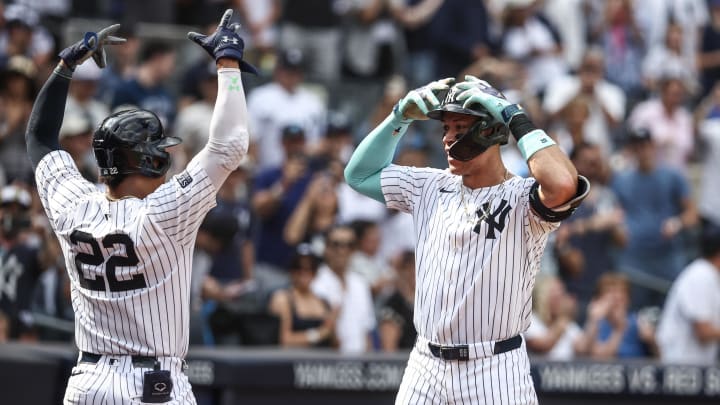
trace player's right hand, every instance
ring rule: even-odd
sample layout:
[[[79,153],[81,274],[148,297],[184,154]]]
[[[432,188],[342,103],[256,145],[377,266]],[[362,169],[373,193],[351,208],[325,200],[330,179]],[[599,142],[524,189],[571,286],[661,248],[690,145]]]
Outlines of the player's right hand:
[[[428,84],[417,89],[412,90],[404,97],[400,100],[393,111],[397,117],[407,120],[428,120],[427,113],[440,105],[440,101],[437,96],[440,92],[447,91],[455,82],[454,78],[445,78]]]
[[[69,69],[74,70],[76,66],[81,64],[91,56],[99,68],[104,68],[106,65],[106,55],[104,49],[104,45],[114,45],[124,43],[126,39],[118,37],[112,35],[119,29],[120,24],[115,24],[104,28],[98,32],[86,32],[83,39],[64,49],[59,54],[60,58]]]
[[[233,13],[233,9],[227,9],[223,15],[219,24],[215,32],[210,35],[205,35],[195,32],[190,32],[187,34],[188,38],[199,45],[212,57],[217,61],[221,58],[228,58],[238,60],[241,71],[257,74],[257,69],[253,66],[243,60],[244,46],[244,40],[239,36],[240,28],[240,24],[236,23],[230,23]]]

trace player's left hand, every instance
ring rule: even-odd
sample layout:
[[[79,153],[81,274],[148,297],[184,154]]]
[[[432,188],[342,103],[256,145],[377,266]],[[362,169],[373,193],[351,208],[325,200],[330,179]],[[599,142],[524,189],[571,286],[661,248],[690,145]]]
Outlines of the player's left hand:
[[[521,106],[509,102],[501,92],[493,87],[487,82],[471,75],[465,75],[465,81],[457,84],[456,87],[464,91],[458,95],[458,101],[464,101],[463,108],[467,108],[474,104],[480,104],[493,115],[494,118],[507,125],[513,115],[524,113]]]
[[[241,71],[257,74],[257,69],[253,66],[243,60],[244,46],[244,40],[239,36],[240,28],[240,23],[230,23],[233,13],[233,9],[227,9],[223,15],[219,24],[215,32],[210,35],[205,35],[195,32],[190,32],[187,34],[188,38],[199,45],[212,57],[217,61],[221,58],[228,58],[238,60]]]
[[[115,45],[123,43],[127,40],[113,35],[119,28],[121,24],[115,24],[104,28],[98,32],[86,32],[83,39],[64,49],[59,54],[60,58],[67,67],[72,70],[89,58],[92,57],[98,67],[103,68],[106,66],[106,55],[104,49],[104,45]]]

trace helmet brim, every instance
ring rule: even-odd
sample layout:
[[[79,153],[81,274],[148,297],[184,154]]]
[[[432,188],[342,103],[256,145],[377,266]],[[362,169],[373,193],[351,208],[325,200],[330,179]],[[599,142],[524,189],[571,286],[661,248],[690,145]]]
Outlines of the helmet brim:
[[[461,114],[470,115],[478,117],[484,117],[487,115],[480,112],[465,108],[459,106],[454,104],[446,104],[441,107],[433,110],[427,113],[428,117],[435,120],[442,120],[443,115],[445,112],[449,112]]]
[[[169,136],[167,137],[163,137],[156,145],[156,147],[162,149],[180,144],[181,142],[182,144],[182,139],[177,137]]]

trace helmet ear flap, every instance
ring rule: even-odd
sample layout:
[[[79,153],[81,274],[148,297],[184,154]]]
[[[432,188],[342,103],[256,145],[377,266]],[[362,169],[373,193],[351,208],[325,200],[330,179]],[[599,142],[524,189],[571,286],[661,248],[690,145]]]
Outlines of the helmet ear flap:
[[[148,177],[159,177],[165,175],[171,165],[171,155],[166,151],[161,149],[151,148],[149,151],[147,147],[143,147],[142,150],[136,150],[133,154],[134,158],[131,166],[136,167],[140,173]]]
[[[100,169],[100,177],[108,176],[112,175],[114,167],[114,161],[113,157],[114,153],[114,149],[94,148],[94,153],[98,166]]]

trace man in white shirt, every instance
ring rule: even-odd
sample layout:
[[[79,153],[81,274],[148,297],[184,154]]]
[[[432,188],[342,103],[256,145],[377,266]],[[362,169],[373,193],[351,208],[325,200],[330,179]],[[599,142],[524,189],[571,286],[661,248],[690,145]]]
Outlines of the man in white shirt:
[[[272,82],[254,89],[248,97],[248,108],[250,115],[251,154],[255,159],[258,169],[281,166],[286,157],[282,147],[282,129],[289,125],[299,125],[304,131],[308,146],[312,147],[317,144],[324,132],[326,124],[326,108],[325,104],[318,95],[303,87],[305,58],[299,49],[291,49],[280,52],[278,56],[278,63],[275,69]]]
[[[340,308],[336,326],[336,333],[342,353],[361,353],[371,350],[370,332],[375,328],[376,322],[370,288],[363,276],[348,269],[349,264],[356,242],[354,231],[348,226],[340,225],[332,228],[327,235],[324,257],[325,263],[320,267],[316,276],[311,285],[311,290],[321,298],[329,302],[333,308]]]
[[[720,228],[709,225],[704,228],[701,242],[702,256],[690,264],[678,277],[669,293],[658,330],[657,338],[663,362],[677,364],[712,365],[716,363],[720,349]]]
[[[596,48],[592,48],[586,52],[576,75],[570,75],[562,76],[552,81],[547,87],[545,97],[543,101],[543,110],[552,117],[557,117],[572,100],[579,97],[586,97],[590,103],[590,114],[585,124],[584,132],[587,142],[599,145],[607,157],[612,151],[612,130],[622,122],[626,109],[626,98],[622,89],[604,79],[604,61],[603,50]]]

